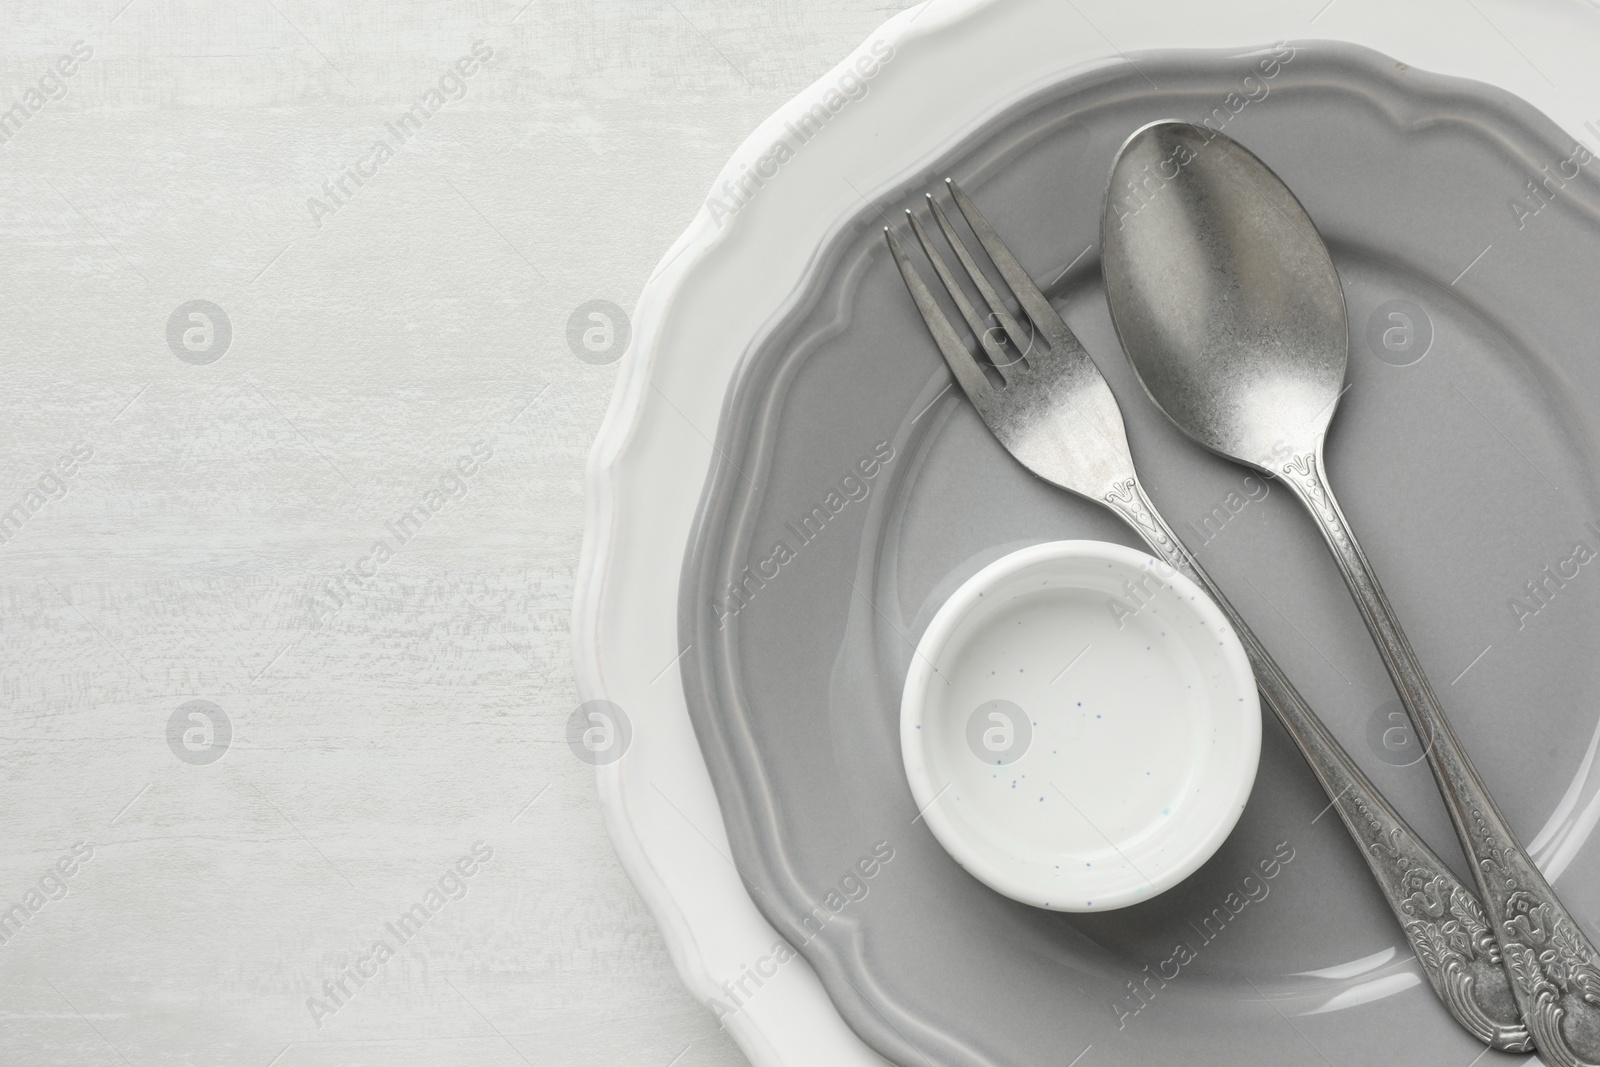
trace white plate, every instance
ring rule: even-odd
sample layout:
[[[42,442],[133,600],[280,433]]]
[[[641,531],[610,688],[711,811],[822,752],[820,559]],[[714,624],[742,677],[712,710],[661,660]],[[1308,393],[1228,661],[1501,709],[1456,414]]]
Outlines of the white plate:
[[[657,920],[686,986],[717,1013],[757,1067],[780,1064],[859,1065],[884,1063],[843,1024],[813,974],[760,915],[734,870],[712,787],[688,719],[677,669],[678,579],[725,397],[742,355],[798,290],[817,248],[866,198],[891,185],[1017,99],[1070,71],[1144,49],[1253,47],[1276,40],[1321,37],[1360,43],[1429,70],[1489,82],[1525,98],[1593,149],[1600,150],[1599,20],[1593,7],[1559,3],[1425,2],[1239,3],[1223,9],[1174,2],[1113,3],[1108,0],[954,0],[919,6],[891,19],[853,54],[755,130],[714,183],[712,197],[645,286],[634,314],[634,338],[588,469],[588,522],[574,610],[576,673],[582,699],[609,699],[628,715],[630,745],[620,758],[597,767],[601,805],[618,855]],[[743,194],[731,199],[724,191],[743,180]]]

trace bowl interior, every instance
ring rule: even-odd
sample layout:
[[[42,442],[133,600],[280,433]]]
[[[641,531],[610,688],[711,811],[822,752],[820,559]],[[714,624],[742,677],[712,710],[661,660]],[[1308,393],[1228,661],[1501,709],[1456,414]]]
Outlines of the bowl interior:
[[[1070,911],[1106,910],[1144,900],[1179,882],[1213,854],[1237,821],[1255,776],[1260,744],[1259,704],[1244,653],[1222,615],[1194,584],[1143,552],[1102,542],[1072,541],[1032,546],[1002,558],[971,577],[939,611],[925,633],[908,676],[902,707],[903,756],[917,802],[939,842],[971,873],[1001,893],[1037,906]]]

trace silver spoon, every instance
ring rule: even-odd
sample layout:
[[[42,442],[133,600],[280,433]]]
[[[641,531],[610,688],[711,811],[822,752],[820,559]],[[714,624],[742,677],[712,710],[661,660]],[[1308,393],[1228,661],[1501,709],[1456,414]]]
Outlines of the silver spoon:
[[[1102,225],[1103,269],[1111,312],[1123,346],[1151,399],[1189,436],[1219,454],[1280,478],[1318,521],[1418,734],[1473,872],[1524,1018],[1545,1062],[1566,1067],[1600,1065],[1600,956],[1514,836],[1452,729],[1329,485],[1322,452],[1325,433],[1344,388],[1348,343],[1341,283],[1321,238],[1296,198],[1263,162],[1224,135],[1194,125],[1163,121],[1138,130],[1124,145],[1113,167]]]

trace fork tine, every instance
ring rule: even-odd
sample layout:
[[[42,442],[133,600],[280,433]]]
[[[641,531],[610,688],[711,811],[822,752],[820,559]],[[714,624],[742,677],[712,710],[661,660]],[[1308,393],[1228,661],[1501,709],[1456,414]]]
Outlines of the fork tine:
[[[906,286],[951,371],[964,390],[975,403],[992,398],[993,386],[946,316],[917,269],[911,262],[895,233],[886,225],[884,232],[892,254]]]
[[[948,217],[931,194],[927,194],[928,204],[942,232],[971,280],[982,296],[1019,355],[1024,358],[1032,346],[1032,332],[1025,338],[1017,322],[983,270],[979,267],[962,239],[956,232]],[[1007,363],[1015,363],[1017,359],[1009,359]]]
[[[955,202],[1025,312],[1053,350],[1063,346],[1074,349],[1083,347],[975,205],[953,180],[946,178],[946,184]]]
[[[944,286],[992,363],[1003,379],[1010,381],[1006,368],[1013,362],[1005,353],[986,326],[925,229],[913,213],[907,209],[906,215],[918,240]]]

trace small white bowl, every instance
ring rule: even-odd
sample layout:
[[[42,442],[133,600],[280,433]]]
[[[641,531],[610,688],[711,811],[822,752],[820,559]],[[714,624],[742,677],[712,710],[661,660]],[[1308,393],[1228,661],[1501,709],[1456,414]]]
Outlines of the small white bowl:
[[[1262,730],[1256,685],[1245,652],[1220,610],[1192,581],[1145,553],[1110,543],[1079,540],[1039,544],[1010,554],[974,574],[938,611],[918,644],[903,691],[901,730],[903,760],[918,809],[939,842],[967,871],[1000,893],[1033,906],[1071,912],[1112,910],[1148,899],[1183,880],[1217,851],[1241,815],[1257,771]]]

